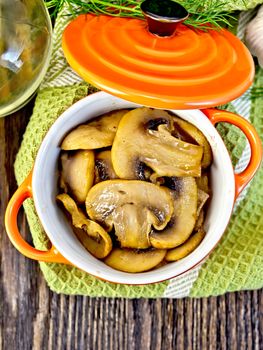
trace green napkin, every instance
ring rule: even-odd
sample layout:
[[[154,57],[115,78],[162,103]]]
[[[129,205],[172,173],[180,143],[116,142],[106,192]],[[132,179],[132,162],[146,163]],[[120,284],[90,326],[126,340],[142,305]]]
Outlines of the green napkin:
[[[92,296],[125,297],[129,298],[142,297],[177,297],[191,296],[198,297],[223,294],[228,291],[261,288],[263,284],[263,221],[262,217],[263,207],[263,173],[262,168],[237,201],[231,221],[220,243],[210,256],[205,263],[178,277],[166,282],[142,286],[131,286],[115,284],[101,281],[74,267],[55,263],[40,263],[41,269],[48,284],[52,290],[58,293],[87,295]],[[65,10],[58,15],[53,36],[53,53],[49,69],[36,99],[34,110],[26,130],[15,164],[15,172],[18,184],[22,182],[31,170],[39,147],[47,131],[60,114],[78,100],[97,90],[82,81],[70,68],[66,63],[61,48],[61,33],[69,19]],[[220,124],[217,128],[224,140],[236,169],[240,169],[249,158],[249,152],[243,135],[235,127],[224,124]],[[238,113],[249,119],[254,124],[263,139],[263,98],[250,101],[250,95],[248,91],[243,97],[224,107]],[[28,199],[24,205],[34,243],[37,249],[44,249],[48,247],[49,241],[37,216],[32,199]],[[244,26],[253,15],[253,10],[241,14],[237,34],[242,38],[244,31]],[[254,85],[263,87],[263,70],[258,70]]]

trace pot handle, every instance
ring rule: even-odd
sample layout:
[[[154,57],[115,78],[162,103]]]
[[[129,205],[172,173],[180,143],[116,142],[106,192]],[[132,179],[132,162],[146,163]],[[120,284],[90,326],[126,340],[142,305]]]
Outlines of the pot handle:
[[[33,247],[24,240],[19,231],[17,224],[17,219],[18,213],[24,201],[28,198],[32,198],[32,171],[30,173],[20,186],[18,188],[10,200],[7,207],[5,215],[5,224],[6,230],[10,240],[17,250],[25,256],[34,260],[49,262],[61,263],[70,264],[57,250],[53,245],[50,249],[46,251],[42,251],[37,249]]]
[[[249,163],[245,169],[240,173],[235,175],[235,198],[237,198],[244,188],[251,180],[255,174],[260,165],[262,158],[262,148],[261,141],[257,132],[253,126],[244,118],[236,114],[227,111],[215,109],[205,109],[201,111],[209,118],[209,119],[213,125],[214,125],[220,122],[227,122],[236,126],[244,133],[247,138],[250,145],[251,151],[251,155]]]

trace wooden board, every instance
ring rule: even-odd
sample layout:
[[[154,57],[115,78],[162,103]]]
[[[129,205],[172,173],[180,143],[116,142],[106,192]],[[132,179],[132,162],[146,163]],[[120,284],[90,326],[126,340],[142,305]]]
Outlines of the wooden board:
[[[47,287],[37,263],[21,256],[13,247],[6,236],[3,221],[6,205],[16,186],[13,169],[13,163],[32,109],[32,103],[13,115],[0,120],[0,234],[0,252],[1,264],[0,287],[0,349],[7,350],[47,349],[62,350],[85,349],[104,350],[127,349],[136,350],[203,349],[263,349],[263,291],[239,292],[215,298],[172,300],[132,300],[65,296],[52,293]],[[19,219],[21,229],[28,242],[32,242],[24,214],[22,212]]]

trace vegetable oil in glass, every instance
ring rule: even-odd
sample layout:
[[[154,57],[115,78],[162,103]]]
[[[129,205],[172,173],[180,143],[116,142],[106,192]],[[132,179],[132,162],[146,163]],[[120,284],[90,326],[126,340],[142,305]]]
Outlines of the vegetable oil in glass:
[[[42,0],[0,0],[0,117],[10,114],[17,110],[27,103],[34,94],[40,84],[47,69],[49,59],[51,50],[51,22],[48,13]]]

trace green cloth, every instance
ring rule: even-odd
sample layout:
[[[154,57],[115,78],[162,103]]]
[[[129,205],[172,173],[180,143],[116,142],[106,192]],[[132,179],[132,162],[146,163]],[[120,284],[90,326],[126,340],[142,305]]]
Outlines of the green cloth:
[[[228,291],[258,288],[263,287],[263,239],[262,235],[263,231],[262,222],[263,175],[262,168],[245,194],[245,197],[236,208],[227,230],[218,246],[201,268],[198,276],[189,295],[197,297],[222,294]],[[45,87],[38,93],[33,113],[26,130],[15,164],[15,172],[18,184],[22,182],[33,167],[35,157],[45,134],[53,123],[61,114],[65,110],[75,102],[97,89],[83,83],[60,87]],[[124,297],[132,298],[137,297],[160,297],[165,296],[169,281],[161,283],[142,286],[131,286],[108,283],[95,278],[76,268],[62,264],[40,263],[41,269],[48,284],[52,290],[59,293],[95,296]],[[227,124],[221,124],[217,127],[230,153],[233,163],[236,164],[242,155],[245,145],[245,139],[241,132],[234,127]],[[47,249],[49,241],[38,219],[32,199],[28,199],[24,205],[34,243],[37,249]],[[258,98],[252,102],[252,107],[250,115],[250,119],[263,139],[263,99]],[[47,75],[51,81],[68,71],[61,57],[61,62],[52,62]],[[257,72],[256,86],[263,86],[263,70]],[[65,19],[61,16],[56,28],[64,27]],[[236,111],[236,103],[231,103],[226,108],[232,111]],[[56,40],[53,54],[61,48]],[[180,283],[185,279],[182,275]]]
[[[263,169],[262,166],[252,181],[245,198],[242,201],[233,215],[229,225],[220,243],[203,266],[195,283],[191,292],[191,296],[197,297],[223,294],[226,291],[235,291],[241,289],[255,289],[263,287]],[[252,103],[250,121],[254,125],[263,142],[263,95],[261,97],[253,100]],[[263,87],[263,69],[258,71],[254,84],[257,87]]]

